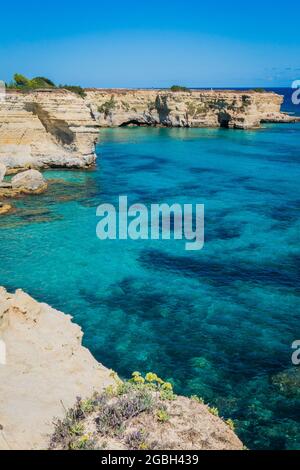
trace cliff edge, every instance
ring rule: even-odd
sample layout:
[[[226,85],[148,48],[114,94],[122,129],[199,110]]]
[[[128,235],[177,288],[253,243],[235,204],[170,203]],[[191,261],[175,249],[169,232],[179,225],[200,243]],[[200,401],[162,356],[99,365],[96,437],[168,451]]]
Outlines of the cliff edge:
[[[284,97],[271,92],[240,91],[228,90],[193,90],[173,92],[169,90],[113,90],[87,89],[85,100],[90,106],[94,116],[101,127],[136,125],[179,127],[220,127],[242,129],[251,129],[260,127],[262,122],[291,122],[297,119],[279,111]]]
[[[242,449],[242,444],[233,431],[230,423],[226,423],[211,409],[199,401],[173,395],[171,386],[161,381],[153,374],[147,374],[145,381],[138,372],[134,374],[131,382],[123,382],[116,375],[96,361],[87,349],[82,346],[82,332],[79,326],[73,323],[70,316],[58,311],[43,303],[39,303],[21,290],[11,294],[0,286],[0,449],[44,449],[48,448],[67,449],[97,448],[119,449],[148,448],[183,449]]]
[[[9,169],[57,167],[84,168],[95,164],[95,144],[99,131],[99,126],[92,115],[89,106],[80,96],[62,89],[49,90],[49,89],[26,92],[8,91],[4,100],[0,102],[0,161]]]
[[[95,163],[95,144],[101,127],[141,125],[147,126],[188,127],[222,127],[242,129],[259,128],[262,122],[292,122],[298,119],[280,111],[283,97],[274,93],[268,92],[217,90],[205,90],[173,92],[169,90],[85,89],[85,98],[64,89],[41,89],[28,92],[9,90],[0,102],[0,162],[10,170],[55,167],[84,168],[91,166]]]
[[[95,360],[91,354],[81,343],[83,334],[79,326],[73,323],[70,316],[57,311],[46,304],[37,302],[21,290],[17,290],[15,294],[9,294],[4,288],[0,288],[0,338],[6,349],[6,360],[0,363],[0,449],[47,449],[54,417],[64,417],[65,409],[73,405],[77,396],[87,397],[97,390],[101,390],[112,383],[111,372]]]

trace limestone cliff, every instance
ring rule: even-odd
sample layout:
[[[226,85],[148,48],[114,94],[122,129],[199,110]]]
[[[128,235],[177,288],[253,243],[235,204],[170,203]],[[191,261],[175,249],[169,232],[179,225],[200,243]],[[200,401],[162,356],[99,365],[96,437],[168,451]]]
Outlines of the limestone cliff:
[[[113,382],[110,371],[97,362],[86,348],[81,345],[82,332],[79,326],[71,322],[71,317],[55,310],[45,304],[39,303],[20,290],[12,295],[0,286],[0,336],[1,344],[6,346],[6,365],[0,360],[0,449],[41,449],[47,447],[54,417],[64,417],[65,408],[73,405],[77,396],[87,397],[96,390],[101,390]]]
[[[260,127],[261,122],[289,122],[295,119],[279,111],[284,98],[274,93],[249,91],[245,92],[228,90],[216,91],[203,90],[186,92],[173,92],[166,90],[106,90],[92,89],[87,91],[86,101],[90,106],[92,111],[100,126],[148,125],[153,126],[158,125],[174,127],[223,127],[247,129]]]
[[[242,449],[242,444],[232,430],[232,425],[219,418],[214,411],[198,401],[176,396],[170,401],[162,401],[162,397],[153,396],[154,402],[146,389],[141,395],[140,387],[130,391],[118,377],[95,360],[88,350],[81,345],[82,332],[79,326],[71,322],[71,317],[53,309],[46,304],[39,303],[19,289],[15,294],[10,294],[0,286],[0,449],[46,449],[50,444],[51,434],[51,448],[85,448],[95,441],[103,448],[104,440],[108,449],[118,449],[135,448],[142,427],[142,439],[146,437],[153,448],[178,449]],[[124,420],[125,435],[113,432],[118,422],[115,418]],[[110,399],[112,390],[118,388],[116,400]],[[105,416],[105,426],[98,426],[100,418]],[[124,393],[120,393],[120,383],[124,389]],[[65,412],[69,408],[73,408],[71,414]],[[111,423],[107,420],[110,415],[113,419]],[[82,397],[83,401],[78,402],[77,397]],[[60,419],[55,426],[55,417]],[[165,388],[163,393],[170,393]]]
[[[5,97],[0,103],[0,161],[9,169],[36,167],[74,167],[83,168],[94,164],[95,158],[95,145],[100,127],[139,125],[181,127],[224,127],[245,129],[258,128],[262,122],[290,122],[297,119],[279,111],[283,98],[275,93],[243,91],[211,91],[205,90],[182,92],[173,92],[166,90],[87,89],[85,98],[63,89],[45,89],[26,92],[8,91]]]
[[[10,168],[47,167],[86,167],[92,165],[95,160],[94,146],[98,133],[98,126],[86,103],[79,95],[62,90],[41,90],[26,93],[14,92],[7,92],[4,101],[0,102],[0,161]]]

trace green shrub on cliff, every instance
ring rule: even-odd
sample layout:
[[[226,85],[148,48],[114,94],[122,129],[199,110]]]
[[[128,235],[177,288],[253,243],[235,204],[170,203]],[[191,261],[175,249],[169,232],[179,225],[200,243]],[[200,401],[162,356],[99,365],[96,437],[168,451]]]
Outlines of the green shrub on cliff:
[[[13,78],[14,79],[14,83],[13,84],[18,87],[29,87],[30,85],[30,80],[26,78],[26,77],[21,74],[18,74],[16,73]]]
[[[190,89],[186,87],[178,85],[174,85],[170,87],[170,90],[173,92],[190,92]]]
[[[83,88],[79,86],[71,85],[60,85],[59,88],[62,88],[74,93],[82,97],[83,99],[86,95],[86,94]]]
[[[30,86],[34,88],[44,88],[55,87],[55,84],[49,79],[45,77],[34,77],[34,78],[30,80]]]
[[[39,77],[33,77],[32,79],[28,79],[28,78],[21,74],[16,73],[13,78],[13,82],[10,83],[9,88],[15,88],[19,89],[28,90],[38,88],[51,88],[55,87],[55,84],[49,79],[45,77],[37,76]]]
[[[115,99],[114,101],[114,96],[111,96],[110,100],[109,100],[105,102],[101,105],[98,108],[98,112],[103,113],[104,113],[105,117],[107,117],[110,112],[115,108],[116,104]]]
[[[53,89],[58,88],[62,88],[77,94],[83,98],[85,97],[85,93],[83,88],[79,86],[69,85],[60,85],[57,87],[53,81],[46,77],[40,76],[34,77],[30,79],[21,74],[16,73],[13,78],[13,81],[7,85],[6,84],[7,88],[16,89],[24,91],[32,91],[30,90],[49,88]]]
[[[143,377],[140,372],[133,372],[130,380],[121,381],[116,374],[112,374],[116,384],[108,386],[102,393],[95,393],[90,399],[84,400],[78,397],[75,406],[67,410],[64,418],[55,420],[55,429],[50,442],[50,449],[57,448],[83,450],[98,448],[94,437],[103,438],[112,437],[125,439],[127,449],[145,449],[149,447],[145,434],[142,429],[126,435],[124,432],[130,420],[143,414],[153,415],[158,423],[162,424],[168,422],[170,418],[166,404],[176,398],[171,383],[164,381],[154,373],[150,372]],[[95,428],[94,434],[90,434],[85,428],[86,419],[92,415]]]

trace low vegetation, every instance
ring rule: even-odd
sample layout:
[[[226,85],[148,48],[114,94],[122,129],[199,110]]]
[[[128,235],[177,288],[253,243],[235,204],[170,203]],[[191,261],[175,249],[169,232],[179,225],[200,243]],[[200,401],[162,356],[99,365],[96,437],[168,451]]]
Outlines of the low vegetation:
[[[87,95],[86,94],[83,88],[79,86],[71,85],[59,85],[59,88],[62,88],[74,93],[77,94],[83,98]]]
[[[178,85],[174,85],[170,87],[170,90],[173,92],[190,92],[190,89],[186,87]]]
[[[39,76],[38,77],[34,77],[30,79],[21,74],[17,73],[14,76],[12,81],[5,86],[9,89],[16,89],[25,92],[29,92],[33,90],[40,89],[54,89],[61,88],[66,89],[82,97],[86,96],[83,88],[79,86],[69,85],[56,85],[53,81],[48,78]]]
[[[191,444],[189,438],[193,435],[193,445],[197,447],[207,444],[202,442],[203,436],[200,427],[205,425],[205,419],[210,420],[208,410],[213,416],[218,416],[217,408],[209,408],[203,405],[203,400],[195,396],[190,399],[174,395],[172,384],[161,379],[154,373],[147,373],[144,377],[138,372],[134,372],[131,379],[127,381],[121,381],[116,374],[112,373],[115,383],[106,388],[102,393],[95,393],[88,401],[78,398],[74,407],[66,411],[64,419],[56,419],[55,424],[55,429],[49,445],[50,449],[78,450],[107,449],[131,449],[136,450],[178,448],[187,449]],[[225,429],[230,433],[234,426],[233,421],[227,420]],[[224,438],[222,434],[221,445],[224,445]],[[214,429],[214,439],[217,434]]]
[[[98,111],[99,113],[103,113],[105,117],[107,117],[111,111],[115,108],[116,104],[115,100],[113,95],[112,94],[111,98],[98,107]]]

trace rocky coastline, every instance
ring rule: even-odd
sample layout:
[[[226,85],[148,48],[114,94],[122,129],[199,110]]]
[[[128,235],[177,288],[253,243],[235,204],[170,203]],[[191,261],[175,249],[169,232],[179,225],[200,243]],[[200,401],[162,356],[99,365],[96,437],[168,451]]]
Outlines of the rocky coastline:
[[[95,145],[101,127],[128,126],[133,125],[179,127],[224,127],[242,129],[254,129],[260,127],[262,122],[295,122],[296,118],[280,111],[283,97],[274,93],[268,92],[211,91],[207,90],[176,92],[168,90],[131,90],[85,89],[85,98],[64,89],[40,89],[27,92],[8,90],[4,100],[0,102],[0,163],[4,164],[9,172],[33,168],[65,167],[70,168],[84,168],[95,165]]]
[[[23,92],[9,91],[4,101],[0,102],[0,216],[14,211],[9,199],[29,194],[39,194],[47,190],[47,182],[39,171],[48,168],[90,168],[96,163],[95,145],[101,127],[132,126],[198,127],[220,127],[240,129],[255,129],[265,122],[293,122],[299,120],[280,111],[283,98],[275,93],[224,91],[200,91],[172,92],[168,90],[112,90],[86,89],[84,98],[64,89]],[[82,344],[82,330],[72,322],[71,317],[35,300],[19,289],[12,295],[0,286],[0,345],[5,343],[7,363],[0,365],[0,449],[44,449],[50,446],[57,448],[79,444],[73,440],[51,440],[57,431],[53,418],[64,420],[68,409],[76,406],[78,396],[90,400],[96,392],[101,402],[106,389],[116,386],[116,374],[99,363]],[[137,435],[139,425],[144,427],[154,443],[163,436],[164,448],[195,449],[242,449],[242,444],[229,425],[217,416],[217,412],[199,401],[177,396],[172,403],[159,403],[148,413],[142,411],[138,419],[129,420],[130,428],[123,440],[109,439],[110,449],[128,449],[129,436]],[[97,426],[91,426],[91,419],[99,419],[99,409],[93,409],[80,425],[88,427],[88,432],[97,433]],[[112,402],[106,401],[104,406],[121,405],[114,396]],[[98,444],[102,446],[102,440],[98,437]],[[135,395],[129,399],[137,400]]]
[[[72,317],[56,310],[44,303],[40,303],[19,289],[11,295],[5,288],[0,287],[0,345],[6,348],[6,360],[0,363],[0,449],[54,449],[85,448],[93,442],[103,448],[105,440],[107,449],[129,449],[142,444],[138,439],[142,427],[143,444],[147,435],[149,445],[155,448],[196,449],[223,449],[238,450],[244,448],[233,430],[232,422],[226,422],[218,416],[216,410],[205,405],[199,400],[173,396],[169,386],[162,385],[159,397],[157,389],[147,387],[143,390],[139,384],[144,380],[138,373],[134,374],[133,385],[138,384],[136,388],[125,386],[115,373],[100,364],[82,344],[82,332],[80,327],[71,321]],[[120,416],[126,420],[126,431],[122,437],[110,426],[105,430],[97,425],[107,411],[119,413],[138,406],[138,414]],[[158,380],[154,373],[145,377],[150,384]]]
[[[294,122],[296,118],[280,111],[283,101],[283,97],[272,92],[256,91],[210,90],[191,90],[174,92],[169,90],[135,90],[121,89],[115,90],[87,89],[85,100],[92,112],[94,117],[101,127],[109,127],[133,125],[177,127],[194,127],[198,128],[207,127],[215,128],[220,127],[236,129],[255,129],[260,127],[262,122]]]
[[[130,126],[193,127],[222,127],[236,129],[257,129],[265,122],[277,122],[288,123],[300,120],[280,111],[283,97],[271,92],[220,90],[175,91],[168,90],[84,89],[84,97],[65,89],[47,88],[29,91],[7,90],[4,100],[0,101],[0,196],[1,202],[0,215],[11,212],[9,204],[5,204],[3,200],[30,194],[39,194],[47,189],[47,183],[37,171],[48,168],[75,168],[82,169],[93,167],[96,160],[95,147],[101,127]],[[10,180],[6,176],[20,172],[25,173]]]

